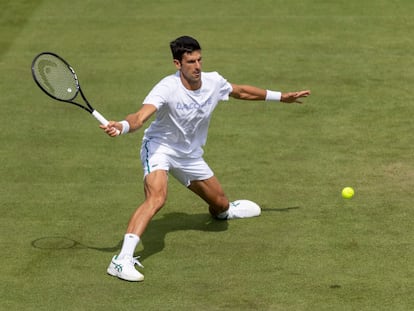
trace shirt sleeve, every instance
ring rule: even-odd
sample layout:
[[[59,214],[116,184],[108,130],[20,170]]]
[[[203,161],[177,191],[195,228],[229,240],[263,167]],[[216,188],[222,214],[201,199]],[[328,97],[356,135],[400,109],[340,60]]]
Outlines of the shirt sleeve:
[[[143,104],[150,104],[154,105],[157,109],[158,110],[165,104],[167,103],[168,95],[170,91],[170,86],[165,82],[167,81],[163,80],[156,84],[146,97],[143,102]]]
[[[232,87],[230,83],[223,77],[219,74],[217,72],[217,78],[219,82],[220,90],[219,88],[220,100],[225,101],[229,100],[229,96],[232,91]]]

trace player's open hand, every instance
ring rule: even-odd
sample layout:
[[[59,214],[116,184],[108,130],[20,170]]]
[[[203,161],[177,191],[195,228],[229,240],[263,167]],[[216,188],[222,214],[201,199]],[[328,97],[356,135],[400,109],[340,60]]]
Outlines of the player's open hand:
[[[281,102],[288,103],[301,103],[303,102],[299,99],[302,98],[304,98],[309,96],[311,94],[310,90],[306,90],[302,91],[294,92],[282,93],[281,100]]]
[[[122,130],[122,124],[118,122],[113,121],[109,121],[109,122],[106,126],[104,125],[100,125],[100,128],[104,130],[104,132],[110,136],[111,137],[115,137],[119,135],[119,134]]]

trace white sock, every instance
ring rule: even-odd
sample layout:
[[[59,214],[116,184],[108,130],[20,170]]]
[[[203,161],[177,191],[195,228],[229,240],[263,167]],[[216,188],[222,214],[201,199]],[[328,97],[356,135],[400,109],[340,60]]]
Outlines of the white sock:
[[[126,233],[128,234],[125,234],[123,243],[121,251],[118,256],[119,259],[121,259],[127,256],[133,257],[134,253],[136,247],[140,241],[139,235],[138,237],[137,235],[130,233]]]

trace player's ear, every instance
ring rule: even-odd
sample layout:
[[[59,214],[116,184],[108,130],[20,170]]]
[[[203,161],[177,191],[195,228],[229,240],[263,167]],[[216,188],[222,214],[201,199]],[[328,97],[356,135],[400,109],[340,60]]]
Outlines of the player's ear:
[[[179,71],[181,68],[181,62],[179,60],[175,59],[173,60],[174,64]]]

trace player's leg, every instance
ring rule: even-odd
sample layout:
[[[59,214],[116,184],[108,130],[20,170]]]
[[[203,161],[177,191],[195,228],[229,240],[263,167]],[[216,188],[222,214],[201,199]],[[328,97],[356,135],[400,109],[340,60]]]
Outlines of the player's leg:
[[[150,141],[144,141],[141,150],[141,158],[144,174],[144,186],[145,200],[134,212],[130,218],[121,251],[118,256],[114,256],[107,270],[108,274],[130,281],[142,281],[145,277],[134,268],[135,263],[142,267],[137,259],[133,257],[136,246],[139,244],[141,236],[144,232],[152,218],[162,207],[166,201],[167,195],[168,172],[170,165],[168,156],[164,154],[156,152],[158,148],[150,143]]]
[[[171,170],[173,176],[208,203],[210,212],[213,217],[220,219],[231,219],[252,217],[260,215],[260,207],[256,204],[250,201],[242,200],[237,201],[237,203],[230,203],[219,181],[203,158],[185,159],[186,160],[178,159],[174,162],[174,166]]]
[[[218,219],[234,219],[255,217],[261,215],[261,210],[259,206],[253,202],[246,200],[240,200],[233,202],[229,202],[218,180],[215,176],[213,176],[205,180],[195,180],[191,182],[188,188],[198,195],[209,204],[209,211],[212,216]]]
[[[167,186],[168,178],[166,170],[158,170],[153,172],[152,172],[146,176],[144,182],[145,200],[135,211],[130,218],[126,234],[125,235],[121,251],[118,255],[114,256],[107,270],[108,274],[112,275],[125,280],[132,281],[141,281],[145,278],[141,273],[136,270],[134,266],[136,264],[143,267],[137,258],[133,257],[135,249],[140,241],[140,237],[144,232],[152,218],[163,206],[167,197]]]
[[[128,224],[127,233],[131,233],[136,235],[141,236],[154,215],[163,207],[167,198],[168,180],[168,176],[166,171],[162,170],[159,170],[149,173],[145,178],[144,184],[145,200],[136,210],[132,215]]]
[[[209,211],[212,216],[216,217],[229,209],[229,205],[230,203],[223,190],[221,185],[216,176],[213,176],[205,180],[195,180],[191,182],[188,188],[202,198],[209,206]]]

